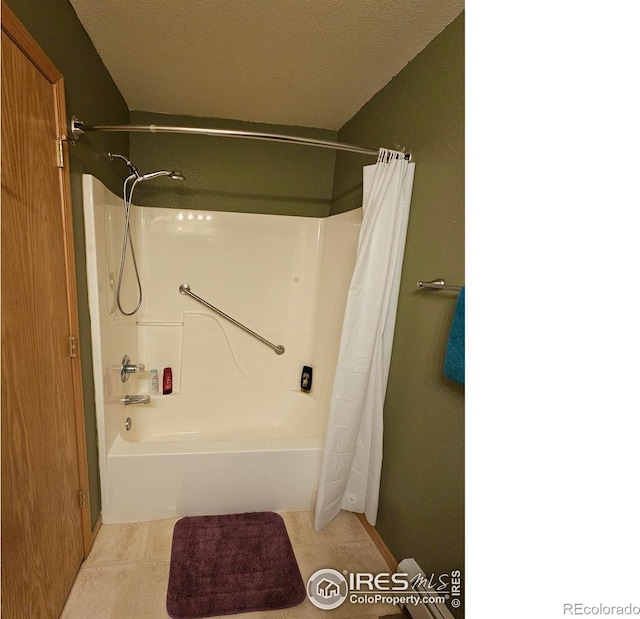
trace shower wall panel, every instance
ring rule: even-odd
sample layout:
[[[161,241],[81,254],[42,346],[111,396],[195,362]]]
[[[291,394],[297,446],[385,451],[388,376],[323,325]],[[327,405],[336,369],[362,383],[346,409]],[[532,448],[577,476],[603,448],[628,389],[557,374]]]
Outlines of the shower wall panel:
[[[140,356],[152,367],[172,366],[180,382],[181,353],[199,357],[203,366],[218,352],[201,346],[193,350],[182,350],[182,341],[176,334],[176,326],[183,322],[185,314],[198,313],[216,315],[193,299],[179,293],[179,285],[187,282],[194,293],[271,342],[285,346],[286,354],[279,356],[270,348],[228,321],[216,316],[237,364],[249,380],[272,389],[297,389],[302,366],[310,363],[313,353],[317,291],[320,266],[320,236],[322,220],[314,218],[156,208],[139,208],[136,214],[140,219],[141,236],[139,245],[145,292],[145,300],[138,319],[146,330],[141,342]]]
[[[124,384],[120,378],[119,368],[125,354],[129,354],[135,363],[138,346],[138,330],[135,317],[125,317],[117,310],[115,292],[120,263],[124,222],[122,201],[91,175],[84,175],[83,180],[87,259],[87,276],[93,350],[93,361],[95,396],[101,472],[106,470],[106,451],[113,442],[126,417],[126,408],[120,401],[126,394],[136,393],[139,387],[132,378]],[[131,267],[127,265],[123,276],[122,303],[125,308],[135,307],[137,290]],[[137,224],[132,222],[132,233],[137,233]]]
[[[241,439],[251,436],[267,439],[316,440],[320,450],[325,430],[348,287],[353,268],[361,219],[361,209],[326,218],[221,212],[133,206],[131,224],[143,291],[142,306],[134,317],[124,317],[117,309],[115,291],[121,259],[124,220],[122,201],[89,175],[84,178],[87,238],[87,266],[90,293],[104,516],[127,518],[123,505],[116,505],[117,486],[130,474],[109,467],[122,460],[112,457],[117,444],[169,440],[183,442]],[[271,342],[285,346],[283,356],[178,290],[185,282],[193,292]],[[121,303],[126,310],[136,306],[137,288],[129,254],[125,265]],[[174,381],[172,395],[150,393],[150,369],[157,369],[161,379],[164,367],[171,367]],[[126,384],[121,382],[119,368],[124,353],[147,368],[144,373],[131,375]],[[300,391],[300,377],[303,366],[312,366],[314,379],[310,394]],[[151,394],[149,405],[123,406],[121,398],[132,394]],[[316,487],[309,487],[305,496],[312,496]],[[314,479],[312,467],[307,478]]]

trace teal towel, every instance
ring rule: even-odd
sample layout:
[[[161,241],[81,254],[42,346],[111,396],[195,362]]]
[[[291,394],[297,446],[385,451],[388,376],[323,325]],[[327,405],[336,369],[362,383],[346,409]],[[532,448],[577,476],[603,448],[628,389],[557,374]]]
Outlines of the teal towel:
[[[454,312],[453,319],[447,345],[444,366],[444,375],[452,380],[464,385],[465,381],[465,290],[463,285],[460,291]]]

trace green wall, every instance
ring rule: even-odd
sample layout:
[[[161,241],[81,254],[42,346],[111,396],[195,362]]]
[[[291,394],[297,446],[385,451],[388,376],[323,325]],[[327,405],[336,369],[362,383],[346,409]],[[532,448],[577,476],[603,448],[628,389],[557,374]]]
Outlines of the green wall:
[[[131,160],[142,173],[163,169],[178,169],[186,176],[187,182],[178,182],[161,179],[138,184],[134,201],[138,204],[175,208],[324,217],[329,214],[336,151],[305,146],[253,140],[196,135],[132,133],[130,137]],[[336,141],[336,131],[254,123],[211,118],[200,118],[131,111],[131,125],[162,125],[210,128],[281,134]]]
[[[456,293],[418,290],[415,282],[442,277],[451,284],[464,284],[464,13],[453,22],[339,131],[339,140],[374,148],[403,146],[412,152],[416,166],[390,374],[384,409],[384,453],[379,512],[376,527],[397,560],[413,556],[425,570],[441,573],[464,567],[464,387],[442,377],[444,353],[456,300]],[[362,161],[349,154],[337,153],[332,214],[361,205]],[[463,617],[464,608],[456,616]]]
[[[7,4],[64,76],[68,119],[75,115],[88,124],[127,124],[129,112],[125,102],[98,55],[68,0],[6,0]],[[117,194],[121,192],[121,181],[114,164],[109,162],[106,153],[110,146],[123,154],[128,154],[128,135],[86,134],[77,146],[70,146],[71,185],[76,267],[78,289],[80,332],[79,336],[82,367],[90,489],[90,504],[92,523],[96,522],[101,509],[99,478],[94,390],[89,314],[87,293],[84,225],[82,205],[82,172],[93,174]]]

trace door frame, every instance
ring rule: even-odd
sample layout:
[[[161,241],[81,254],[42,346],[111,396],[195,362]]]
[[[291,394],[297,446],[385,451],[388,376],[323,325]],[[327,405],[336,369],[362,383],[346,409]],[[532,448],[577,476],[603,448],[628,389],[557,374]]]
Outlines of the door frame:
[[[81,489],[84,493],[84,505],[80,508],[81,516],[84,558],[88,556],[95,536],[92,531],[90,510],[88,465],[85,429],[84,408],[79,338],[78,301],[76,278],[69,163],[68,142],[63,139],[61,145],[63,166],[58,168],[59,187],[62,210],[68,326],[70,334],[76,337],[75,357],[70,357],[74,406],[76,445],[78,460],[78,475]],[[3,0],[1,7],[1,24],[2,30],[50,83],[53,87],[57,134],[61,138],[66,138],[67,129],[64,78],[42,49]],[[100,523],[99,518],[96,528],[96,534]]]

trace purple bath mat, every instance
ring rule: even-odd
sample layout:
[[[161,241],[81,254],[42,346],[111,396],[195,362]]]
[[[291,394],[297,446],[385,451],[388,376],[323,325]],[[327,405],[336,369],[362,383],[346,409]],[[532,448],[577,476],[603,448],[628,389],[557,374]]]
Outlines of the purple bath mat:
[[[253,611],[282,609],[297,605],[305,599],[306,592],[283,519],[274,512],[254,512],[230,515],[185,517],[176,523],[173,535],[167,597],[167,612],[173,619],[192,619]]]

